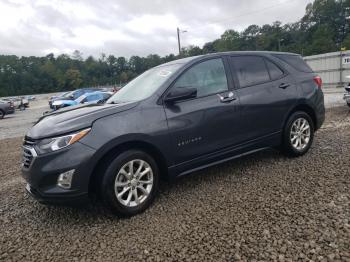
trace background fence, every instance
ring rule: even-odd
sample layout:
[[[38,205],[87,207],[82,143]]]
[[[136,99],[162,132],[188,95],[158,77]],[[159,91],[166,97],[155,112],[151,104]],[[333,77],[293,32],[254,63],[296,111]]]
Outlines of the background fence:
[[[308,64],[316,73],[320,75],[323,81],[324,87],[342,87],[346,83],[350,82],[350,78],[346,78],[346,76],[350,76],[350,51],[344,51],[340,52],[335,52],[316,55],[304,57],[305,60]]]

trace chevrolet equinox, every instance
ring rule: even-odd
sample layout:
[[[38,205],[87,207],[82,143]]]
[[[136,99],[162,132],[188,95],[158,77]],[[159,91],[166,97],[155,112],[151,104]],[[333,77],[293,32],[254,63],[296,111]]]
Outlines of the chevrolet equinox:
[[[132,216],[145,210],[154,200],[162,177],[173,178],[245,155],[269,148],[278,148],[287,155],[295,157],[305,154],[309,149],[313,141],[315,131],[321,127],[325,117],[324,101],[321,78],[315,74],[299,55],[289,53],[267,52],[226,52],[181,59],[152,68],[131,81],[104,104],[91,104],[62,109],[44,116],[29,130],[24,139],[23,150],[22,173],[27,183],[26,190],[42,203],[74,203],[87,200],[90,195],[98,195],[117,215]]]

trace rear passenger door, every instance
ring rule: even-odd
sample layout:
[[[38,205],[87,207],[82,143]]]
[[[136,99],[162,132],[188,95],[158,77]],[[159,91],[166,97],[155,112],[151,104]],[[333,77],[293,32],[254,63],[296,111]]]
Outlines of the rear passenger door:
[[[279,132],[283,127],[284,120],[287,113],[294,105],[296,101],[296,86],[293,78],[272,60],[263,56],[245,55],[243,56],[230,56],[230,62],[231,68],[236,82],[239,87],[237,90],[237,95],[240,100],[242,119],[242,131],[245,135],[245,140],[247,141],[259,138]]]

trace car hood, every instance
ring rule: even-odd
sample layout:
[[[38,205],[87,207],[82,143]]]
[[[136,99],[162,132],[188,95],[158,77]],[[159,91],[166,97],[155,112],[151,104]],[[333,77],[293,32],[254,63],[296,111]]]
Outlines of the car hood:
[[[53,104],[57,103],[64,104],[71,104],[71,103],[76,101],[74,100],[60,99],[56,99],[58,100],[55,100],[51,103]]]
[[[103,117],[114,114],[124,111],[128,110],[136,106],[139,102],[130,102],[132,103],[114,104],[85,104],[64,108],[45,115],[39,119],[33,127],[28,131],[26,136],[34,140],[39,139],[50,137],[58,136],[72,132],[92,126],[93,122]]]

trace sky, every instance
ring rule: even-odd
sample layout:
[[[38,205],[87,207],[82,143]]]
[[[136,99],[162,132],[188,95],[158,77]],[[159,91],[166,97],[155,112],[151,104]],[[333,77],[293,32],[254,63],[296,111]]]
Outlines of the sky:
[[[43,56],[49,53],[57,55],[64,53],[71,55],[75,49],[81,51],[84,57],[91,55],[99,57],[102,53],[128,57],[135,55],[144,56],[151,54],[165,55],[178,52],[176,31],[177,27],[186,32],[180,33],[182,46],[195,45],[202,47],[204,43],[217,39],[227,28],[241,31],[251,24],[264,25],[278,20],[283,23],[294,22],[300,19],[304,14],[306,5],[312,0],[0,0],[0,54],[12,54],[20,56]]]

